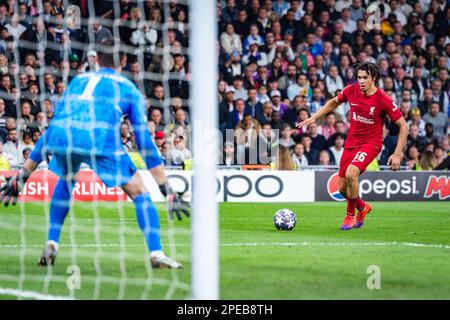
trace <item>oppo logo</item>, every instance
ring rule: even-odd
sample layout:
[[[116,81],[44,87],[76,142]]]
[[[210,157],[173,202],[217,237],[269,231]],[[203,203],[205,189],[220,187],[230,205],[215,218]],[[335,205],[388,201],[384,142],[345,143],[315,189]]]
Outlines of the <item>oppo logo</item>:
[[[226,202],[231,198],[243,198],[251,194],[265,198],[274,198],[281,194],[284,188],[283,182],[278,176],[267,174],[253,179],[241,174],[235,174],[231,175],[225,175],[222,177],[216,179],[216,194],[223,193],[223,201]],[[192,189],[192,186],[195,180],[194,175],[189,179],[184,176],[175,174],[172,174],[167,177],[176,190],[180,192],[185,192]]]

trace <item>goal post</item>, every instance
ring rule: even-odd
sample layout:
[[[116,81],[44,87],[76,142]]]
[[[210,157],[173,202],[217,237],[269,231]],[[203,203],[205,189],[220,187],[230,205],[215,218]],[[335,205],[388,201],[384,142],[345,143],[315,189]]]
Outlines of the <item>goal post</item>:
[[[194,177],[192,203],[192,298],[218,300],[219,295],[218,209],[216,199],[216,164],[218,156],[216,135],[218,124],[217,73],[217,63],[216,36],[217,32],[216,9],[216,1],[207,0],[191,1],[191,30],[190,53],[192,64],[192,77],[191,86],[192,90],[191,105],[193,125],[193,149],[195,155],[193,161],[193,170]]]

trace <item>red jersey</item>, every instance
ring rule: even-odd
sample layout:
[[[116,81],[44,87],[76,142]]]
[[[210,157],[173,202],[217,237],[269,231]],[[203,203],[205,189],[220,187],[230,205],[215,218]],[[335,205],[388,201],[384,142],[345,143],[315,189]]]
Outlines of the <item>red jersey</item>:
[[[371,144],[381,151],[382,143],[382,132],[385,119],[387,114],[394,123],[403,116],[399,109],[391,97],[378,87],[375,93],[368,97],[363,94],[358,83],[355,83],[344,88],[338,96],[338,102],[348,102],[350,107],[350,127],[345,144],[345,148],[350,149],[366,144]]]

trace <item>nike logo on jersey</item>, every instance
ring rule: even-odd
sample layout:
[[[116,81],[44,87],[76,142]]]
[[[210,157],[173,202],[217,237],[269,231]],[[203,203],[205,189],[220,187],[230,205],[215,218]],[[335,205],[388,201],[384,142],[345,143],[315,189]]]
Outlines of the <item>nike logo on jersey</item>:
[[[359,104],[355,103],[351,103],[352,106],[357,106]]]

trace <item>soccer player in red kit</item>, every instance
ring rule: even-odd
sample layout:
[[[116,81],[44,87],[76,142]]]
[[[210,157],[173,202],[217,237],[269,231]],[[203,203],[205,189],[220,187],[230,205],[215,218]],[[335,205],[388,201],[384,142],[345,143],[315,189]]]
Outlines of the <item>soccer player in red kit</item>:
[[[395,152],[388,158],[388,163],[393,171],[399,170],[403,151],[407,139],[408,129],[406,122],[395,102],[382,90],[376,86],[381,77],[381,70],[376,64],[365,62],[357,65],[354,74],[357,82],[345,87],[338,96],[330,100],[313,116],[296,125],[300,127],[313,123],[338,107],[341,103],[348,102],[350,107],[350,126],[343,153],[340,163],[339,176],[339,191],[347,200],[347,212],[340,230],[348,230],[354,228],[359,228],[363,225],[365,216],[372,210],[371,205],[363,201],[359,196],[359,177],[382,150],[382,133],[384,122],[387,115],[399,128],[398,140]],[[355,218],[356,209],[358,213]]]

